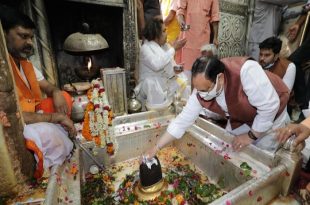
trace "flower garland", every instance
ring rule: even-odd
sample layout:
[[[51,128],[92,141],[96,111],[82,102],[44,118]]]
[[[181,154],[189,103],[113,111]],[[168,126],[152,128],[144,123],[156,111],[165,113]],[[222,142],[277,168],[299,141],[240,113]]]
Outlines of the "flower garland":
[[[87,96],[89,101],[86,107],[82,132],[83,137],[88,141],[94,141],[97,146],[102,148],[106,147],[107,152],[110,156],[115,154],[117,145],[114,137],[113,114],[112,110],[110,106],[103,86],[101,81],[97,80],[93,80],[91,84],[92,84],[92,88],[87,92]]]

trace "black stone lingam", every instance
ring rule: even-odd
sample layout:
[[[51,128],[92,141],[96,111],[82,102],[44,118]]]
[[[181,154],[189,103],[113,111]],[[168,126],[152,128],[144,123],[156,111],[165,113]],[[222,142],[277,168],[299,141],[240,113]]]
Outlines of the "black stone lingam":
[[[155,155],[155,158],[149,163],[152,163],[150,167],[150,169],[144,161],[139,167],[140,181],[134,185],[134,192],[136,196],[137,196],[139,201],[149,201],[153,200],[161,195],[161,192],[166,190],[168,186],[168,184],[164,179],[162,176],[162,172],[161,165],[157,157]],[[155,159],[157,163],[154,163]]]
[[[143,187],[148,187],[153,185],[159,182],[162,178],[162,172],[160,163],[157,157],[155,155],[155,159],[157,162],[157,166],[154,162],[151,166],[151,168],[150,170],[146,163],[142,163],[140,166],[139,175],[140,173],[140,182]]]

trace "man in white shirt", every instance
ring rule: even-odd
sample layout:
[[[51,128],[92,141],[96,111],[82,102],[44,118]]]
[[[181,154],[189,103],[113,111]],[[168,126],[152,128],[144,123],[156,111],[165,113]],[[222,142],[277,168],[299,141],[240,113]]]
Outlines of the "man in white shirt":
[[[196,60],[193,66],[192,73],[192,79],[194,90],[182,112],[176,118],[168,127],[166,132],[158,141],[154,147],[147,152],[148,157],[153,157],[159,149],[175,139],[181,138],[187,128],[192,125],[204,107],[221,116],[226,117],[228,121],[226,130],[236,135],[232,145],[234,150],[238,151],[251,143],[262,149],[270,151],[275,151],[278,145],[274,136],[266,135],[270,130],[284,126],[287,120],[287,113],[285,108],[289,97],[289,91],[281,79],[277,76],[271,73],[265,73],[258,63],[245,57],[232,57],[219,60],[215,58],[205,58],[203,57]]]
[[[294,63],[286,59],[279,56],[280,50],[281,50],[282,42],[279,38],[275,37],[271,37],[264,40],[264,41],[259,44],[260,51],[259,56],[259,62],[261,66],[262,66],[264,70],[267,70],[279,76],[283,81],[289,89],[291,91],[293,87],[295,79],[296,71],[296,67]]]

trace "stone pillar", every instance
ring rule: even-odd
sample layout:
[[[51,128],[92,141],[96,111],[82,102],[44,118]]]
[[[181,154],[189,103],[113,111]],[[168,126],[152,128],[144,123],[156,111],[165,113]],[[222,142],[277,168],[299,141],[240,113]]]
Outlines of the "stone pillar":
[[[21,117],[19,106],[17,99],[17,94],[14,85],[12,70],[10,65],[2,28],[0,23],[0,111],[5,112],[11,126],[4,127],[0,126],[0,195],[2,196],[16,194],[20,192],[23,188],[23,185],[26,180],[33,175],[35,164],[33,155],[26,149],[23,134],[23,127],[24,123]]]
[[[124,0],[123,21],[123,39],[124,45],[123,43],[124,53],[124,68],[125,68],[128,75],[127,76],[127,80],[128,84],[127,89],[127,94],[129,94],[130,89],[134,88],[135,84],[135,69],[138,69],[138,58],[137,58],[139,54],[138,43],[138,34],[136,10],[136,0]]]
[[[220,3],[220,18],[221,16],[219,27],[219,55],[222,59],[223,57],[236,56],[241,56],[245,54],[246,45],[247,45],[246,41],[248,26],[247,22],[248,20],[248,0],[236,0],[230,1],[226,0],[222,0],[218,3]]]
[[[40,70],[41,70],[47,80],[54,85],[58,86],[58,75],[55,60],[54,53],[52,48],[49,25],[45,8],[44,0],[28,0],[24,2],[25,12],[35,23],[37,27],[36,30],[35,42],[36,48],[35,56],[31,57],[31,60],[33,60],[35,66]]]

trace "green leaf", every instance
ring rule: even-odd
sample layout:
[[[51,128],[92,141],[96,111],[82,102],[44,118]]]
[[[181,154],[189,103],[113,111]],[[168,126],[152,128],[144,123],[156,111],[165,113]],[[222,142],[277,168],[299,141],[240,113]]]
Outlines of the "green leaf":
[[[248,162],[242,162],[240,166],[240,168],[242,168],[244,170],[252,170],[252,166],[251,168],[247,163]]]

